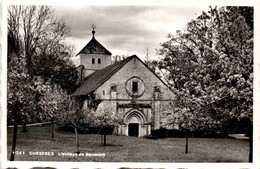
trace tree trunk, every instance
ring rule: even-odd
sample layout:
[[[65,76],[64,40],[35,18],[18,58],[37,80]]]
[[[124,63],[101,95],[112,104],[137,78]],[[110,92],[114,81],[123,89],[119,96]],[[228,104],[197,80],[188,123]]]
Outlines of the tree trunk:
[[[101,132],[101,146],[103,143],[103,134]]]
[[[250,150],[249,155],[249,162],[253,162],[253,126],[252,121],[249,128],[249,135],[250,147],[249,152]]]
[[[229,127],[227,125],[225,133],[225,138],[228,138],[229,132]]]
[[[106,127],[104,127],[104,146],[106,146]]]
[[[106,134],[104,134],[104,146],[106,146]]]
[[[22,132],[27,132],[26,123],[24,122],[22,122]]]
[[[226,138],[227,140],[229,133],[229,126],[230,122],[228,120],[225,125],[224,134],[224,138]]]
[[[53,124],[54,126],[53,121],[52,119],[51,124],[52,136],[53,139],[54,137],[54,127]]]
[[[186,131],[186,142],[185,153],[188,154],[188,131]]]
[[[14,115],[14,123],[13,138],[12,147],[10,161],[14,161],[15,153],[16,144],[17,136],[17,113],[15,110]]]
[[[79,148],[78,135],[77,128],[75,126],[75,130],[76,140],[76,152],[79,153]]]

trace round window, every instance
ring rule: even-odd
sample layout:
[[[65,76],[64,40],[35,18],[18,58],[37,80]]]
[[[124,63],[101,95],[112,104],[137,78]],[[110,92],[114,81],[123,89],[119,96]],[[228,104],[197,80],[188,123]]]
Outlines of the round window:
[[[143,81],[138,77],[133,77],[128,80],[127,81],[125,85],[126,91],[131,97],[136,97],[134,98],[140,97],[142,96],[145,90],[145,86]]]

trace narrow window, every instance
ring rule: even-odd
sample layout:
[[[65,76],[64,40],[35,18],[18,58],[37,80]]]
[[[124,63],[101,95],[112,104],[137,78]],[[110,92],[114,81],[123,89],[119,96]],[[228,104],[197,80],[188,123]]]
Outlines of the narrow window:
[[[98,64],[101,64],[101,59],[99,57],[98,62]]]
[[[95,64],[95,58],[92,58],[92,64]]]
[[[138,92],[138,82],[132,82],[132,91],[134,92]]]
[[[105,90],[103,90],[103,95],[105,95]]]

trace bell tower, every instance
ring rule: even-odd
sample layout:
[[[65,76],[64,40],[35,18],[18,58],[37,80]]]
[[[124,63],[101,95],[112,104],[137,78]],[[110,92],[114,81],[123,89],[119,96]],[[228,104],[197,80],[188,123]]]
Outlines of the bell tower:
[[[107,66],[111,65],[111,56],[112,54],[96,40],[95,35],[95,30],[96,26],[93,24],[91,28],[92,28],[92,38],[84,48],[76,55],[76,59],[77,61],[76,66],[81,66],[83,70],[82,69],[82,74],[83,78],[93,73],[97,70],[101,69]]]

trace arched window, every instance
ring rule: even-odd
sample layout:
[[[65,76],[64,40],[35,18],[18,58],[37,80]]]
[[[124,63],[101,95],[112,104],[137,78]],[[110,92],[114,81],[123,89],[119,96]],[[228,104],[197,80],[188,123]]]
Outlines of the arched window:
[[[98,64],[101,64],[101,59],[99,57],[98,62]]]
[[[92,58],[92,64],[95,64],[95,58]]]

